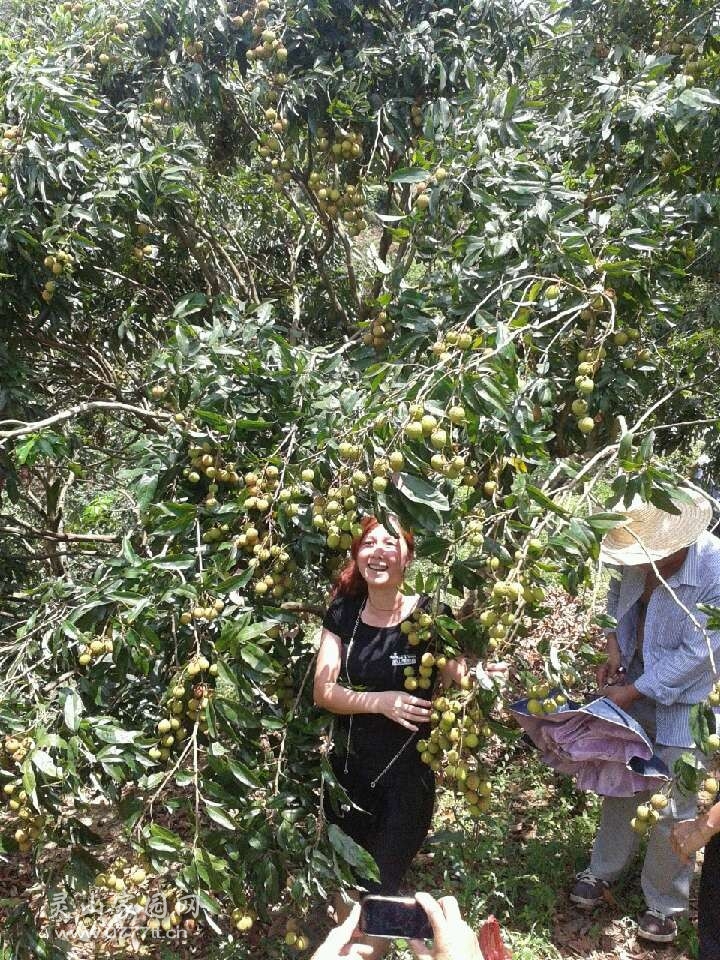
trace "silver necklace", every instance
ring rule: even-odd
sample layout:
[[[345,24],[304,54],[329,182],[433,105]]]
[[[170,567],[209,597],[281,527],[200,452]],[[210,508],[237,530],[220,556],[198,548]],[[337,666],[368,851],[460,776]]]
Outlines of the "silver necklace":
[[[366,600],[366,603],[377,611],[385,613],[390,612],[394,613],[398,611],[402,610],[403,602],[403,596],[401,595],[400,599],[400,603],[395,603],[392,607],[388,608],[379,607],[372,602],[368,596]]]

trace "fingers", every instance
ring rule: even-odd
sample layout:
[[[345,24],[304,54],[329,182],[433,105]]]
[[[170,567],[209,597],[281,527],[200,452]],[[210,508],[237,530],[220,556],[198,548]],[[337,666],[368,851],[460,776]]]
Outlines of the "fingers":
[[[427,915],[436,940],[446,921],[445,913],[439,903],[432,896],[425,892],[419,892],[415,894],[416,901],[423,907]]]
[[[407,729],[416,732],[419,730],[419,727],[413,724],[408,721],[399,718],[395,721]]]
[[[402,696],[398,698],[398,705],[416,712],[425,713],[430,713],[430,706],[428,701],[426,700],[410,696],[404,697]]]
[[[410,730],[417,731],[419,727],[412,721],[417,721],[417,723],[426,722],[429,718],[431,712],[428,702],[414,697],[404,697],[400,696],[396,701],[395,708],[392,719],[399,723]]]
[[[350,942],[357,928],[360,912],[360,904],[355,904],[353,908],[343,923],[336,927],[329,933],[326,939],[326,944],[338,949]]]
[[[439,903],[448,923],[453,924],[463,922],[457,899],[451,895],[440,898]]]
[[[355,943],[347,947],[347,952],[343,951],[339,956],[346,956],[352,960],[357,960],[357,958],[371,958],[374,956],[375,950],[374,946],[369,944]]]

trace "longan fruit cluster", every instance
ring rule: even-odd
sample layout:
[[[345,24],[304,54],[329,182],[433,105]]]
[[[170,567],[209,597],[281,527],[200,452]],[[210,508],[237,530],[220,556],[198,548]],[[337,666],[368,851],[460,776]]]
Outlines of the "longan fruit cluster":
[[[97,637],[91,640],[87,643],[81,644],[78,649],[78,661],[79,665],[85,667],[103,658],[108,655],[112,656],[114,649],[113,640],[108,636],[104,637]]]
[[[286,923],[286,930],[284,938],[284,943],[288,946],[292,947],[298,951],[303,951],[309,948],[310,943],[309,938],[305,932],[301,928],[299,921],[293,918],[289,918]]]
[[[145,864],[141,862],[130,864],[126,858],[120,857],[115,859],[107,870],[97,874],[94,882],[97,887],[118,893],[122,893],[129,888],[139,888],[148,880],[148,871]]]
[[[206,597],[204,600],[204,606],[199,600],[191,610],[185,611],[179,617],[180,624],[187,625],[193,622],[205,621],[208,622],[217,619],[221,614],[225,606],[225,602],[220,598],[214,598]]]
[[[365,346],[371,346],[378,350],[380,350],[387,346],[392,335],[394,325],[386,310],[382,309],[370,320],[365,322],[362,326],[364,330],[362,341]]]
[[[184,914],[192,911],[191,902],[193,898],[180,893],[175,889],[167,889],[162,892],[168,907],[164,917],[149,917],[146,922],[146,927],[149,931],[160,930],[167,933],[182,924],[189,933],[195,929],[195,919],[191,917],[183,918]],[[145,896],[140,900],[143,905],[147,902]]]
[[[151,257],[154,251],[152,244],[147,244],[141,245],[137,244],[132,247],[131,254],[132,258],[138,262],[142,261],[149,257]],[[152,395],[157,397],[157,393]]]
[[[208,441],[199,446],[189,447],[188,454],[191,463],[183,469],[183,476],[192,484],[198,484],[203,476],[209,481],[208,494],[205,501],[205,505],[211,508],[217,506],[218,502],[215,496],[218,489],[218,484],[222,483],[232,486],[237,486],[241,481],[234,462],[226,461],[219,450],[213,448]]]
[[[70,254],[64,251],[59,251],[53,254],[48,254],[43,261],[44,266],[51,272],[52,277],[45,281],[43,288],[40,295],[42,300],[46,303],[50,303],[54,297],[57,286],[57,282],[55,278],[67,273],[71,272],[74,259]]]
[[[215,694],[209,680],[217,675],[217,666],[210,663],[206,656],[200,655],[190,660],[179,678],[175,680],[168,690],[165,705],[168,713],[157,722],[158,744],[149,750],[149,757],[155,761],[168,761],[173,750],[180,747],[187,738],[189,732],[184,723],[197,724],[200,733],[204,735],[208,734],[208,726],[204,711]],[[205,679],[201,679],[201,674],[205,675]]]
[[[167,113],[172,109],[172,104],[165,94],[161,90],[153,96],[151,103],[153,108]]]
[[[342,220],[350,234],[354,236],[358,235],[368,226],[363,214],[365,204],[365,199],[361,186],[351,183],[342,184],[341,182],[323,175],[317,171],[313,171],[308,178],[308,186],[316,199],[317,207],[333,220]],[[359,152],[361,152],[359,145],[355,144]]]
[[[0,765],[4,766],[7,765],[19,764],[23,761],[35,744],[33,739],[28,736],[19,737],[14,734],[8,734],[0,745]]]
[[[558,708],[567,703],[567,697],[562,691],[555,689],[551,691],[548,683],[532,684],[528,687],[527,694],[528,700],[527,709],[530,714],[537,716],[556,712]]]
[[[457,351],[462,352],[481,347],[483,343],[482,334],[465,330],[455,331],[451,330],[446,333],[444,337],[433,344],[431,350],[435,357],[442,361],[457,360]]]
[[[542,585],[527,583],[527,577],[530,572],[527,567],[523,572],[515,568],[511,570],[507,578],[497,580],[490,590],[489,605],[478,616],[479,623],[487,629],[490,649],[497,649],[513,627],[522,619],[522,611],[526,606],[541,603],[545,595]],[[492,557],[489,564],[491,570],[499,569],[500,565],[499,557]]]
[[[416,100],[411,106],[410,111],[410,119],[411,123],[414,128],[421,128],[423,125],[423,110],[421,102]]]
[[[457,479],[466,472],[466,457],[457,451],[455,432],[466,423],[466,413],[464,407],[453,402],[444,412],[440,421],[434,412],[428,411],[422,403],[411,403],[408,409],[408,420],[403,428],[407,440],[418,442],[423,441],[434,451],[430,458],[430,466],[433,471],[452,479]]]
[[[711,774],[703,779],[697,795],[698,805],[701,812],[705,812],[716,802],[719,788],[718,777]]]
[[[235,12],[230,17],[231,24],[237,29],[241,29],[251,24],[251,35],[253,39],[259,42],[248,50],[246,55],[249,62],[264,61],[273,59],[280,63],[284,63],[288,56],[288,51],[274,29],[268,25],[266,15],[272,11],[274,5],[268,0],[257,0],[241,11],[239,6],[235,8]]]
[[[474,547],[481,548],[485,542],[484,531],[484,526],[485,516],[484,511],[477,511],[475,514],[468,517],[464,527],[464,534],[469,544]]]
[[[273,543],[271,535],[259,524],[247,523],[235,541],[236,547],[249,555],[248,565],[254,572],[255,580],[253,590],[259,596],[269,595],[279,600],[284,595],[291,582],[291,574],[296,568],[296,563],[286,549],[279,543]]]
[[[404,680],[404,688],[409,691],[413,691],[417,689],[428,690],[431,688],[434,669],[439,669],[447,663],[447,659],[444,655],[436,656],[428,650],[421,657],[420,665],[416,673],[415,667],[407,665],[404,669],[405,682]]]
[[[575,386],[579,396],[572,402],[571,407],[573,413],[577,419],[576,423],[580,432],[587,435],[595,428],[595,422],[593,417],[588,415],[588,397],[593,393],[595,385],[594,378],[606,353],[603,347],[595,349],[584,349],[579,352],[575,381]]]
[[[477,754],[492,735],[492,731],[486,720],[486,712],[474,691],[459,689],[434,699],[431,717],[431,732],[428,739],[418,741],[417,746],[422,761],[435,771],[442,773],[444,780],[453,783],[467,805],[469,813],[476,817],[489,808],[492,787],[483,768],[478,762]]]
[[[244,507],[248,512],[255,511],[260,514],[267,514],[271,507],[273,495],[280,487],[280,469],[274,464],[266,464],[263,469],[256,471],[249,471],[244,475],[245,493]]]
[[[11,814],[12,824],[15,828],[13,833],[13,837],[21,853],[28,853],[32,848],[32,844],[42,836],[45,820],[44,815],[36,813],[28,803],[28,795],[22,784],[22,780],[10,780],[2,786],[2,797],[6,800],[8,809]],[[16,749],[13,753],[20,753]]]
[[[403,621],[400,625],[401,632],[407,636],[407,641],[410,646],[416,646],[424,642],[428,642],[433,636],[433,630],[435,619],[432,613],[425,610],[414,609],[409,618]],[[442,661],[444,658],[440,657],[436,660],[433,654],[429,655],[433,657],[433,664],[439,667],[443,665]]]
[[[326,533],[326,543],[329,548],[335,550],[349,550],[354,537],[361,535],[362,529],[358,521],[357,498],[352,483],[339,483],[328,488],[326,496],[319,495],[314,498],[312,509],[312,524],[315,529]],[[367,479],[363,473],[363,478],[367,483]]]
[[[657,793],[652,796],[647,803],[643,803],[637,806],[635,817],[631,821],[631,826],[634,831],[642,835],[646,834],[660,818],[663,811],[669,804],[669,799],[667,795],[663,793]]]

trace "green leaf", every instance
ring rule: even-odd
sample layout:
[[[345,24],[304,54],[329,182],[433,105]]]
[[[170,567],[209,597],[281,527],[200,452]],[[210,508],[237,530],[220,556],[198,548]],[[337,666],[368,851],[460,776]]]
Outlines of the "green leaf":
[[[252,788],[257,788],[260,784],[257,778],[248,767],[236,760],[228,758],[225,762],[232,775],[243,785]]]
[[[61,770],[55,764],[50,754],[43,750],[38,749],[32,752],[32,761],[36,768],[47,776],[52,778],[56,778],[61,775]]]
[[[655,432],[651,430],[646,434],[641,443],[638,455],[639,460],[643,463],[648,463],[652,455],[653,448],[655,437]]]
[[[720,100],[706,88],[689,88],[682,91],[678,96],[678,100],[685,105],[698,109],[702,109],[709,106],[720,106]]]
[[[660,509],[671,514],[676,516],[680,515],[681,511],[677,504],[667,491],[660,488],[653,488],[650,498],[651,502]]]
[[[622,461],[630,461],[632,458],[634,438],[634,434],[630,431],[626,431],[621,438],[618,450],[618,458]]]
[[[221,805],[212,803],[206,799],[205,804],[205,810],[210,819],[224,828],[233,831],[236,829],[236,824],[226,812]]]
[[[609,512],[599,512],[594,514],[590,514],[586,519],[589,526],[598,531],[603,532],[612,529],[624,521],[624,517],[617,513]]]
[[[367,851],[346,834],[335,824],[328,824],[328,837],[331,844],[344,861],[359,869],[362,875],[372,880],[379,880],[379,872],[376,862]]]
[[[568,518],[570,515],[567,510],[558,504],[539,489],[532,485],[528,485],[526,491],[529,497],[535,502],[561,517]]]
[[[198,902],[201,908],[211,914],[219,914],[223,912],[223,908],[220,902],[205,891],[199,888],[196,892]]]
[[[176,305],[173,311],[173,318],[183,318],[198,312],[207,306],[207,298],[204,294],[198,293],[191,293],[181,299]]]
[[[180,836],[173,832],[156,824],[152,824],[146,832],[147,841],[150,848],[157,851],[164,852],[174,852],[183,848],[184,843]]]
[[[74,733],[78,730],[80,723],[80,718],[84,710],[84,705],[79,695],[76,690],[68,690],[63,706],[63,713],[66,726]]]
[[[692,753],[684,753],[676,762],[673,768],[673,772],[681,788],[688,793],[694,793],[698,790],[703,772],[703,768]]]
[[[429,172],[423,168],[415,167],[401,168],[393,172],[388,178],[388,182],[395,183],[419,183],[427,180],[429,176]]]
[[[716,719],[713,709],[708,705],[703,703],[693,704],[690,710],[689,723],[694,742],[697,748],[702,751],[707,752],[707,740],[710,735],[716,731]]]
[[[421,478],[410,474],[401,473],[397,475],[395,484],[397,489],[406,499],[442,512],[447,512],[451,508],[448,499],[433,485]]]

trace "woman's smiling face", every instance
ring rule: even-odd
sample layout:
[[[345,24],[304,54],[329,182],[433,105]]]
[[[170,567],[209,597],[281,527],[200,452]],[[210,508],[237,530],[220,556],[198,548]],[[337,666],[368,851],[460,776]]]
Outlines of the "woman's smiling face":
[[[393,535],[382,526],[378,525],[370,530],[364,537],[359,547],[357,555],[357,563],[360,574],[371,587],[398,587],[402,583],[404,570],[408,557],[408,547],[404,538]]]

